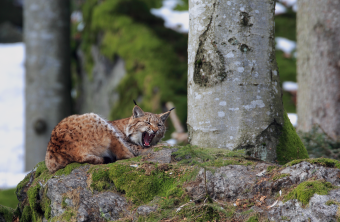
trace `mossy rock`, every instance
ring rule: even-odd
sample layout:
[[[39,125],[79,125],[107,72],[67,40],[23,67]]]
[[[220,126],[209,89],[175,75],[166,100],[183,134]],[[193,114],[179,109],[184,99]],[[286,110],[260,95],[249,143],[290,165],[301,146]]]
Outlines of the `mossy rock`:
[[[330,190],[337,189],[338,187],[333,185],[329,182],[327,182],[318,180],[316,181],[306,181],[301,183],[292,191],[285,196],[284,200],[287,201],[291,199],[296,199],[302,203],[303,205],[307,205],[308,204],[311,197],[315,194],[323,195],[327,195]]]
[[[320,166],[336,168],[340,169],[340,161],[334,159],[326,158],[312,158],[310,159],[300,159],[294,160],[285,164],[286,167],[295,165],[304,161],[313,164],[322,165]]]
[[[266,196],[274,201],[278,198],[283,198],[274,194],[260,194],[268,189],[280,190],[284,184],[270,179],[285,167],[250,159],[244,155],[244,151],[230,151],[222,149],[204,149],[199,147],[187,145],[174,147],[156,147],[144,155],[126,160],[121,160],[111,164],[95,165],[73,163],[51,175],[43,162],[39,163],[33,172],[26,177],[18,186],[17,193],[21,194],[21,200],[17,209],[14,214],[19,217],[21,221],[41,221],[45,219],[53,221],[74,221],[83,216],[78,212],[89,212],[86,220],[96,221],[101,220],[124,220],[147,221],[160,221],[164,219],[194,221],[248,221],[261,221],[264,216],[252,208],[257,202],[260,197]],[[314,193],[325,194],[336,187],[324,181],[309,181],[299,184],[286,198],[296,198],[306,204]],[[245,178],[244,186],[238,186],[244,190],[238,190],[237,195],[243,197],[239,205],[235,206],[235,199],[228,200],[226,192],[223,197],[216,195],[214,190],[222,185],[225,191],[232,189]],[[149,162],[157,152],[168,153],[173,161],[167,163]],[[154,209],[146,215],[139,215],[137,208],[147,206]],[[261,176],[257,175],[267,169],[272,171]],[[209,192],[205,192],[204,177]],[[289,175],[281,174],[276,179]],[[172,152],[162,152],[167,149]],[[86,205],[80,205],[86,200]],[[220,185],[216,184],[214,183],[220,181]],[[235,176],[240,175],[236,180]],[[330,205],[336,202],[329,202]]]
[[[12,209],[12,208],[0,205],[0,221],[11,222],[12,222],[12,221],[14,214],[14,209]]]

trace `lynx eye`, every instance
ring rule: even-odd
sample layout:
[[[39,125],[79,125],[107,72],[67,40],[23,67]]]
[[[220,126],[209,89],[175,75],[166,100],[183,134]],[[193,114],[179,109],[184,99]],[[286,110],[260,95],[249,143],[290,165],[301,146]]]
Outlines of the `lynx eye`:
[[[150,122],[146,122],[146,123],[150,125]]]
[[[158,124],[158,126],[163,126],[160,124]]]

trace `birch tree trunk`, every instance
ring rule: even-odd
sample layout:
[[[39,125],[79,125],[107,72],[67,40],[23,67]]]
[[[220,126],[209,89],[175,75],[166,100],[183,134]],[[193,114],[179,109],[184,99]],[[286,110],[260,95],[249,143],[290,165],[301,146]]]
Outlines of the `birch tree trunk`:
[[[30,170],[40,161],[44,160],[45,155],[48,142],[50,138],[50,133],[60,120],[71,114],[70,79],[70,1],[66,0],[26,0],[24,8],[24,29],[26,49],[26,88],[25,92],[26,100],[26,123],[25,130],[26,170]]]
[[[291,127],[290,121],[285,121],[281,95],[281,89],[275,55],[274,22],[275,0],[232,0],[228,1],[214,0],[189,0],[189,19],[190,24],[188,50],[188,119],[189,139],[191,144],[203,147],[215,147],[233,150],[238,149],[246,149],[249,155],[268,161],[275,161],[277,157],[277,150],[284,127]],[[293,134],[296,140],[295,130]]]
[[[306,132],[311,130],[314,125],[321,127],[326,133],[334,139],[340,139],[340,2],[331,0],[299,0],[297,16],[298,61],[297,65],[298,71],[298,82],[299,86],[298,93],[298,129]]]

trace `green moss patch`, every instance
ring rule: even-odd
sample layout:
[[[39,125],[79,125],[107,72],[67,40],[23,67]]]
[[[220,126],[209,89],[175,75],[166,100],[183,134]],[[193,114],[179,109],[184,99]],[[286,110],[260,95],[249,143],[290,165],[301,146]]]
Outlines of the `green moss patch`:
[[[88,164],[72,163],[68,165],[64,168],[59,170],[53,174],[50,173],[47,168],[44,161],[42,161],[36,165],[35,169],[32,173],[27,175],[24,180],[19,183],[16,191],[17,195],[21,196],[23,191],[27,193],[27,201],[23,201],[16,212],[18,217],[19,215],[20,221],[42,221],[43,218],[50,219],[51,215],[51,202],[47,195],[47,187],[42,187],[42,184],[44,184],[51,178],[55,176],[67,175],[71,173],[75,169]],[[29,183],[31,176],[33,180],[31,184]]]
[[[275,166],[268,166],[267,169],[268,174],[269,173],[273,171],[275,169],[279,167]]]
[[[115,184],[117,191],[125,193],[125,196],[129,199],[135,204],[138,205],[149,202],[156,196],[165,196],[173,195],[177,197],[181,197],[184,192],[183,188],[177,187],[179,180],[176,176],[165,172],[159,169],[155,168],[149,175],[145,174],[145,170],[141,168],[137,169],[126,165],[118,164],[113,164],[110,168],[109,176],[111,180]]]
[[[285,165],[286,167],[288,166],[292,166],[299,163],[304,161],[313,164],[322,165],[320,166],[336,168],[340,169],[340,162],[337,160],[326,158],[317,158],[313,159],[313,158],[311,159],[302,159],[294,160],[290,162]]]
[[[339,187],[334,186],[329,182],[327,182],[318,180],[316,181],[306,181],[299,184],[294,190],[289,193],[284,197],[284,201],[287,201],[291,199],[296,199],[302,203],[303,205],[307,205],[308,204],[310,199],[315,193],[321,195],[327,195],[331,189],[332,190],[337,188]]]
[[[277,160],[279,164],[284,164],[290,161],[297,159],[301,159],[308,158],[308,154],[300,138],[297,134],[294,127],[292,125],[290,121],[286,112],[284,112],[284,125],[279,139],[279,143],[277,146]]]
[[[325,203],[327,206],[334,205],[340,205],[340,203],[334,200],[329,200]]]
[[[230,165],[250,165],[254,164],[254,162],[246,160],[244,150],[240,150],[232,151],[226,149],[210,148],[201,148],[196,146],[186,145],[187,146],[176,147],[180,149],[176,152],[172,154],[175,155],[176,159],[180,159],[179,163],[182,164],[199,166],[204,168],[209,167],[212,169],[211,167],[220,167]]]
[[[91,173],[92,177],[92,182],[90,186],[92,189],[100,192],[106,190],[115,190],[115,187],[109,176],[109,167],[93,166],[92,166],[89,172]]]
[[[7,222],[12,222],[12,221],[14,214],[14,209],[12,209],[12,208],[0,205],[0,216],[2,216],[5,220]]]
[[[290,176],[290,174],[278,174],[280,175],[275,175],[272,179],[273,181],[286,177]]]
[[[57,217],[53,217],[51,221],[52,222],[63,221],[74,222],[78,220],[76,220],[77,212],[73,209],[69,209],[65,210],[63,214],[62,214]]]

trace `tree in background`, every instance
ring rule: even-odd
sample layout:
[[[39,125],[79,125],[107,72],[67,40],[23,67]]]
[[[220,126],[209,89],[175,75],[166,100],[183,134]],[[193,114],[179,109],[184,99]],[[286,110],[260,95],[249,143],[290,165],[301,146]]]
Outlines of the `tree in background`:
[[[277,160],[281,164],[297,158],[306,158],[308,155],[300,139],[297,135],[282,106],[280,79],[275,57],[274,24],[274,17],[275,1],[269,1],[259,0],[255,1],[241,0],[236,2],[203,1],[199,4],[189,0],[190,25],[188,51],[188,126],[190,143],[204,147],[215,147],[233,149],[245,148],[252,156],[269,161]]]
[[[340,55],[339,47],[340,45],[340,2],[329,0],[298,0],[297,24],[298,50],[298,82],[299,86],[298,93],[298,129],[305,132],[312,130],[313,126],[321,127],[332,139],[339,139],[340,135]]]
[[[47,146],[50,137],[50,133],[60,120],[71,114],[70,77],[70,1],[66,0],[51,1],[39,0],[26,0],[24,8],[24,29],[26,49],[26,89],[25,93],[26,97],[26,116],[25,137],[26,159],[26,170],[31,170],[36,164],[44,159]]]
[[[186,106],[187,102],[186,85],[187,54],[186,50],[187,42],[187,35],[178,33],[164,27],[164,21],[150,13],[150,8],[160,8],[162,1],[140,0],[121,0],[109,1],[87,0],[82,7],[85,28],[82,34],[81,50],[84,57],[83,74],[79,81],[80,86],[86,82],[96,84],[96,79],[105,69],[97,70],[98,64],[97,54],[101,58],[105,58],[105,64],[117,65],[119,61],[124,61],[125,74],[118,82],[116,87],[111,87],[111,95],[117,95],[117,99],[111,106],[109,119],[115,119],[124,118],[131,115],[132,100],[135,99],[143,109],[152,112],[161,112],[166,102],[171,101],[175,104],[178,115],[183,124],[186,120]],[[107,66],[109,71],[107,76],[117,75],[112,66]],[[101,82],[97,90],[104,86],[106,82]],[[172,127],[166,132],[172,133]],[[94,94],[85,92],[88,96]],[[79,98],[81,99],[82,89]],[[96,102],[91,98],[91,102]]]

